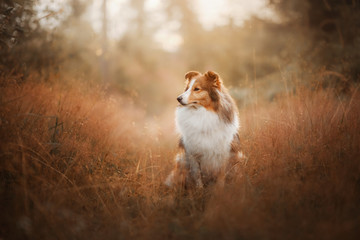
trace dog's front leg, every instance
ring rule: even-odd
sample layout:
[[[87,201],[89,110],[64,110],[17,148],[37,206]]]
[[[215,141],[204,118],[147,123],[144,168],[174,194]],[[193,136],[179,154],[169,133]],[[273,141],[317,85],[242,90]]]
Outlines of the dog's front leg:
[[[192,155],[188,154],[187,153],[187,157],[186,157],[189,168],[189,178],[187,182],[192,185],[194,185],[198,188],[203,188],[203,184],[201,174],[201,168],[200,163],[196,157]]]
[[[164,183],[166,186],[171,187],[174,185],[181,184],[186,184],[185,179],[186,181],[186,176],[188,175],[188,171],[189,167],[186,159],[185,152],[183,151],[181,151],[176,155],[175,160],[176,164],[174,170],[169,174]]]

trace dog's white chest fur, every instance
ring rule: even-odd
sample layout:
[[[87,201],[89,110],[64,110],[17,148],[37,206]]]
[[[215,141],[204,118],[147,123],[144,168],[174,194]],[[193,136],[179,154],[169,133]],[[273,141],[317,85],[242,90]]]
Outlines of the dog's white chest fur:
[[[207,110],[203,107],[194,108],[182,107],[178,107],[176,110],[176,126],[178,131],[181,135],[185,149],[186,155],[190,157],[195,157],[203,170],[214,171],[218,171],[226,162],[230,156],[231,143],[238,130],[239,124],[237,116],[235,116],[233,121],[230,123],[223,122],[217,113]]]

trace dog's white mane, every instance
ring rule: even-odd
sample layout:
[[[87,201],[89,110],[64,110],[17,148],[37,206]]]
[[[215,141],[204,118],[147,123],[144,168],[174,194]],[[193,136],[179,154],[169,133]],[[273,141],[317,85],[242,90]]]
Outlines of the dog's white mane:
[[[231,146],[234,136],[238,133],[239,124],[238,115],[234,116],[231,122],[226,122],[216,113],[200,106],[194,107],[185,107],[179,106],[176,110],[176,124],[177,130],[181,135],[185,150],[187,156],[197,156],[196,158],[200,165],[202,170],[213,172],[218,171],[226,162],[229,159]]]

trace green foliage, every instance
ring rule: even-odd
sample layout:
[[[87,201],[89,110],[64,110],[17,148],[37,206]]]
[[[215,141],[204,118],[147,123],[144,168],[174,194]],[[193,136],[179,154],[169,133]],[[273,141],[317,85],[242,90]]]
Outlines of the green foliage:
[[[1,19],[0,36],[1,50],[3,51],[19,42],[23,41],[26,34],[30,28],[30,22],[34,14],[32,7],[33,1],[14,1],[8,0],[0,2],[0,21]]]
[[[57,49],[52,47],[52,38],[51,33],[42,28],[36,16],[36,13],[33,8],[35,1],[3,1],[0,5],[0,16],[1,20],[0,39],[1,46],[0,59],[0,71],[4,74],[10,74],[21,75],[26,78],[27,75],[32,71],[36,71],[41,74],[46,76],[55,64],[57,59]]]
[[[316,69],[323,68],[330,69],[346,75],[348,79],[355,81],[360,80],[360,53],[359,49],[360,37],[360,3],[358,0],[350,1],[341,1],[333,0],[315,1],[281,0],[279,1],[271,1],[272,6],[277,10],[283,21],[282,25],[292,29],[292,37],[295,41],[296,46],[300,46],[305,45],[304,49],[299,53],[304,60],[310,65],[313,65]],[[305,38],[299,37],[301,35],[306,36]]]

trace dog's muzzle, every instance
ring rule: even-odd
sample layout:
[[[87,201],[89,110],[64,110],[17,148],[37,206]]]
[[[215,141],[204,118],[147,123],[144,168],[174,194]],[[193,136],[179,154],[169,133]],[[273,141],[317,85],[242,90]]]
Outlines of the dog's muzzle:
[[[182,102],[182,98],[183,100],[182,96],[178,96],[180,97],[177,97],[177,101],[181,104],[184,105]]]

